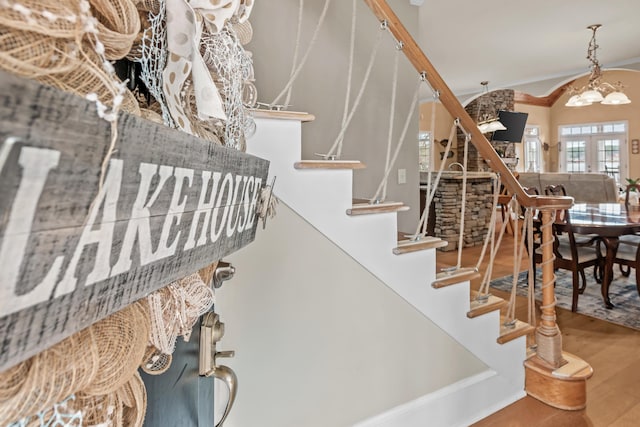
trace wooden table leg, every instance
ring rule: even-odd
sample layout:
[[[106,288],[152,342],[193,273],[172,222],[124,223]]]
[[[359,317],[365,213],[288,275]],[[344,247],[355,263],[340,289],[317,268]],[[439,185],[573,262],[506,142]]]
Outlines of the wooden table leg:
[[[613,276],[613,266],[619,243],[619,237],[615,236],[601,238],[604,243],[606,248],[606,254],[603,278],[602,279],[602,295],[606,308],[611,309],[615,307],[611,302],[609,296],[609,289]]]

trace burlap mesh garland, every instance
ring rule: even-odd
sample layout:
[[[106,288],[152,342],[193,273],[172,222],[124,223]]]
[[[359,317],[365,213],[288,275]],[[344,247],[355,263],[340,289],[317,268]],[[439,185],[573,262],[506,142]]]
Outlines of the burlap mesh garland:
[[[105,46],[105,56],[109,59],[120,59],[127,55],[131,49],[133,43],[140,31],[140,21],[138,11],[135,4],[132,0],[89,0],[91,4],[94,16],[98,19],[99,23],[98,27],[100,39]]]
[[[20,7],[11,7],[3,8],[0,14],[0,24],[9,28],[21,31],[29,27],[29,31],[45,35],[51,38],[75,39],[80,30],[82,24],[77,18],[80,13],[80,3],[77,1],[72,1],[64,0],[60,1],[54,0],[20,0],[19,4],[22,8],[31,11],[27,14],[20,12]]]
[[[82,409],[83,415],[83,424],[86,426],[123,426],[123,412],[122,401],[118,399],[116,393],[112,393],[104,395],[94,396],[86,395],[82,393],[78,393],[75,400],[72,404],[74,408]]]
[[[5,70],[24,77],[34,79],[51,74],[72,72],[79,62],[77,46],[64,39],[54,39],[42,34],[12,29],[1,23],[0,28],[0,66]]]
[[[118,394],[123,403],[123,415],[124,425],[129,426],[139,426],[143,423],[146,411],[147,399],[145,386],[140,375],[136,372],[129,382],[125,384],[125,385]]]
[[[95,335],[98,352],[99,368],[97,373],[92,382],[81,389],[86,395],[98,395],[107,394],[115,391],[128,381],[136,371],[144,355],[149,334],[148,317],[147,312],[142,305],[144,303],[135,303],[95,324],[92,328]]]
[[[109,404],[122,415],[124,405],[136,405],[142,402],[139,382],[130,384],[144,355],[149,337],[149,316],[145,301],[134,304],[79,332],[26,361],[0,374],[0,425],[36,415],[51,408],[72,394],[77,393],[78,399],[69,407],[83,410],[104,412]],[[138,419],[144,412],[144,408],[130,408],[128,417]],[[126,403],[119,403],[114,395],[119,393]]]
[[[159,112],[149,109],[140,108],[140,113],[141,117],[156,123],[161,124],[163,123],[162,115]]]
[[[93,381],[99,368],[97,347],[92,327],[83,330],[13,368],[0,374],[1,395],[6,396],[11,388],[12,394],[8,399],[0,401],[0,426],[21,418],[32,416],[51,407],[73,393],[86,387]],[[15,383],[15,376],[19,373],[25,376],[17,392],[13,386],[7,389],[5,379]]]
[[[101,395],[88,395],[84,393],[78,393],[75,400],[71,401],[68,405],[70,409],[82,410],[83,416],[83,425],[88,426],[142,426],[147,407],[146,392],[143,381],[138,373],[136,371],[123,385],[109,393]]]
[[[29,32],[37,33],[53,39],[64,39],[76,41],[83,37],[83,23],[79,17],[82,13],[79,0],[20,0],[18,8],[11,7],[2,9],[0,16],[0,23],[8,28],[22,32],[28,28]],[[105,54],[108,59],[118,59],[124,57],[129,51],[133,42],[140,30],[140,23],[137,9],[135,3],[131,0],[89,0],[92,14],[98,21],[98,28],[100,39],[105,46]],[[20,10],[28,10],[28,13],[21,13]]]
[[[31,361],[30,360],[19,364],[5,371],[0,373],[0,405],[15,396],[22,386],[27,378],[27,374],[31,365]]]
[[[25,12],[21,13],[12,8],[2,8],[0,15],[0,68],[18,75],[83,96],[94,92],[103,104],[111,106],[118,91],[117,86],[122,83],[116,76],[105,71],[103,59],[97,53],[95,36],[85,33],[86,20],[91,18],[84,15],[77,0],[21,0],[19,4]],[[140,30],[140,22],[135,4],[130,0],[91,0],[91,11],[97,19],[98,39],[104,46],[104,54],[106,59],[116,59],[126,55]],[[139,115],[137,100],[129,91],[125,91],[121,110]]]
[[[99,66],[99,58],[92,52],[87,52],[86,59],[76,64],[74,70],[67,73],[61,73],[44,76],[37,79],[41,82],[81,96],[85,96],[90,93],[97,93],[99,101],[106,105],[111,105],[113,95],[108,89],[113,77],[106,74]],[[131,114],[140,115],[139,106],[135,96],[128,90],[123,93],[123,100],[120,109]]]
[[[136,3],[136,7],[140,10],[151,12],[155,14],[159,13],[160,7],[160,1],[158,0],[134,0],[134,3]]]
[[[32,417],[26,420],[22,420],[19,424],[20,427],[76,427],[83,427],[87,425],[83,423],[82,413],[78,410],[69,406],[75,400],[75,396],[72,395],[60,403],[44,411],[37,416]]]
[[[233,22],[232,25],[235,32],[236,33],[240,43],[244,45],[248,44],[253,38],[253,29],[250,21],[247,20],[241,23],[237,22]]]

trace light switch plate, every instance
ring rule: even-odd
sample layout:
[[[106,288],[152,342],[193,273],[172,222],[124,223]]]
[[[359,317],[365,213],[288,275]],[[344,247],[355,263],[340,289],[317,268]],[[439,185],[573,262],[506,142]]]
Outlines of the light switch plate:
[[[405,184],[407,180],[406,175],[406,169],[398,169],[398,184]]]

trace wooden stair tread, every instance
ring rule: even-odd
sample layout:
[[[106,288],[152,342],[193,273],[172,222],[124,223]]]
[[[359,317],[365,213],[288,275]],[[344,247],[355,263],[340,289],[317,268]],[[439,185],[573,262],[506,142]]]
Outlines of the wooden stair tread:
[[[395,255],[400,255],[413,252],[430,249],[443,247],[448,245],[448,242],[438,238],[430,236],[426,236],[417,241],[409,240],[411,239],[403,240],[399,241],[397,247],[392,250]]]
[[[461,268],[455,271],[449,272],[446,271],[438,273],[437,272],[436,279],[432,284],[432,288],[438,289],[467,281],[470,281],[481,277],[481,274],[474,268],[468,267],[470,268]]]
[[[506,306],[507,301],[499,297],[489,294],[486,302],[482,302],[475,299],[478,294],[478,291],[471,291],[471,305],[470,310],[467,314],[467,317],[474,318],[488,313],[496,310],[500,310],[505,304]]]
[[[349,169],[353,170],[366,168],[365,164],[359,161],[353,160],[302,160],[294,164],[294,169]]]
[[[518,338],[529,334],[534,332],[535,328],[529,324],[516,319],[516,323],[514,327],[508,327],[504,326],[505,318],[501,316],[500,335],[496,341],[500,344],[504,344]]]
[[[276,110],[254,109],[250,110],[254,118],[267,118],[285,120],[297,120],[303,122],[310,122],[315,120],[315,115],[305,112],[301,112]]]
[[[367,202],[361,203],[354,203],[352,208],[346,210],[347,215],[353,216],[360,215],[380,213],[397,212],[406,211],[410,209],[409,206],[405,206],[403,202],[385,202],[374,204]]]

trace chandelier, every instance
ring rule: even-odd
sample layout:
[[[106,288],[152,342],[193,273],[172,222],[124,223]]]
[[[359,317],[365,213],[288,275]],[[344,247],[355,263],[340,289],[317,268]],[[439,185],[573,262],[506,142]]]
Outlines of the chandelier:
[[[564,106],[577,107],[590,105],[593,103],[599,103],[607,105],[617,105],[628,104],[631,102],[627,96],[622,91],[623,86],[621,82],[613,84],[604,81],[603,78],[600,64],[597,59],[596,52],[598,46],[596,42],[596,32],[601,26],[599,23],[586,27],[592,31],[592,36],[588,47],[587,58],[591,63],[589,80],[587,84],[580,89],[570,86],[569,90],[572,95]]]
[[[478,111],[477,125],[482,134],[493,132],[499,130],[505,130],[507,129],[499,120],[497,116],[491,116],[485,112],[481,118],[480,113],[484,106],[485,102],[485,98],[488,93],[488,81],[482,81],[481,84],[484,88],[483,94],[479,100]]]

